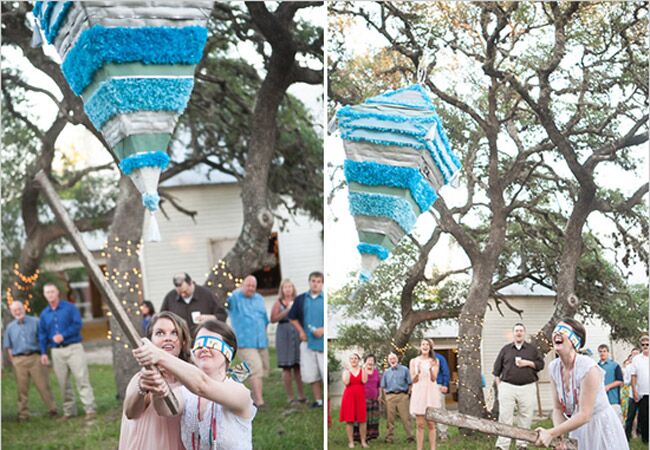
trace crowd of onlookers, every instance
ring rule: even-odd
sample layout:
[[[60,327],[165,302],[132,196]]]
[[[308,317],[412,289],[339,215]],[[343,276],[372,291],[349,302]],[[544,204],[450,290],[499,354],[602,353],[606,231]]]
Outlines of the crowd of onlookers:
[[[610,358],[608,345],[603,344],[598,347],[599,357],[598,362],[582,353],[586,338],[585,326],[573,319],[565,319],[557,324],[553,332],[553,349],[557,357],[547,368],[550,374],[553,400],[553,427],[548,429],[538,428],[538,445],[548,445],[552,439],[567,434],[578,441],[580,449],[604,448],[626,450],[633,432],[648,444],[648,399],[650,388],[649,338],[645,336],[640,339],[641,349],[635,347],[621,365]],[[386,442],[393,443],[396,417],[400,418],[409,442],[415,442],[418,449],[424,448],[424,435],[428,428],[429,449],[436,449],[436,440],[447,440],[447,426],[426,419],[426,407],[446,408],[445,395],[449,393],[450,371],[445,357],[434,351],[434,342],[429,339],[422,339],[418,356],[410,360],[408,368],[400,364],[397,353],[387,355],[387,367],[380,375],[374,354],[362,358],[354,352],[342,373],[342,380],[345,386],[341,403],[339,420],[346,423],[348,446],[352,449],[358,440],[363,448],[368,447],[368,441],[379,437],[379,423],[384,409],[386,422]],[[521,322],[513,326],[513,340],[501,349],[494,363],[493,370],[499,405],[499,422],[530,429],[537,400],[538,373],[545,367],[544,358],[538,348],[525,340],[526,328]],[[511,439],[499,436],[494,447],[504,450],[510,448]],[[517,449],[527,448],[528,442],[516,441]],[[416,425],[415,437],[412,430],[412,417]]]
[[[310,384],[313,397],[312,408],[322,407],[324,369],[324,318],[323,273],[314,272],[309,275],[309,289],[299,295],[290,279],[282,282],[269,319],[263,298],[257,291],[257,279],[252,275],[245,277],[241,286],[226,299],[220,300],[207,288],[196,284],[186,272],[173,276],[174,288],[165,296],[158,314],[150,301],[141,304],[144,345],[134,351],[134,356],[143,369],[135,374],[126,390],[119,448],[202,448],[219,440],[219,448],[251,448],[252,419],[258,411],[266,409],[263,393],[263,380],[269,373],[268,323],[277,323],[276,338],[277,361],[289,405],[308,403],[302,383]],[[73,377],[85,412],[85,420],[92,421],[96,416],[96,406],[81,335],[82,317],[74,304],[60,298],[60,291],[54,283],[46,283],[42,289],[48,305],[37,318],[26,314],[24,304],[15,300],[8,306],[14,319],[6,328],[3,342],[15,371],[18,390],[18,421],[29,420],[27,392],[32,379],[53,418],[59,415],[49,383],[48,367],[51,363],[61,390],[64,410],[58,420],[68,420],[77,414],[75,398],[70,382]],[[177,399],[177,410],[172,412],[165,400],[171,394]],[[160,371],[146,367],[157,365]],[[236,356],[241,363],[235,365]],[[250,384],[250,391],[243,385]]]

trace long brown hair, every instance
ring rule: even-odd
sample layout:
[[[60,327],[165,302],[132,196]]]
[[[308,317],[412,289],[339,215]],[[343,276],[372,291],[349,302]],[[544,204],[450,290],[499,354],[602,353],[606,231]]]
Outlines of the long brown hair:
[[[434,360],[434,362],[437,360],[434,349],[434,343],[432,339],[428,338],[424,338],[420,341],[425,341],[429,343],[430,349],[428,355],[429,358]]]
[[[153,316],[148,326],[146,334],[148,339],[151,340],[155,323],[160,319],[164,318],[169,320],[173,323],[181,345],[179,356],[180,359],[187,362],[191,362],[191,341],[189,329],[184,319],[172,312],[168,311],[162,311]]]

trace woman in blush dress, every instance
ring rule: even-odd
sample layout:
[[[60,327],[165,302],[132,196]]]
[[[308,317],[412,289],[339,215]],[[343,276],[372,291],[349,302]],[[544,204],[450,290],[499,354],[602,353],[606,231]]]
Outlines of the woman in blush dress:
[[[577,353],[585,345],[586,333],[584,326],[574,319],[565,319],[557,324],[552,335],[554,350],[560,356],[549,364],[549,371],[551,376],[554,408],[552,413],[553,427],[549,429],[537,428],[539,435],[536,445],[547,447],[553,438],[569,433],[569,437],[578,440],[578,450],[630,450],[621,421],[609,402],[604,387],[604,372],[592,358]]]
[[[350,364],[349,368],[343,371],[342,376],[342,380],[345,386],[346,386],[342,397],[339,422],[346,422],[346,432],[348,439],[348,448],[354,448],[353,426],[355,422],[359,423],[361,446],[367,449],[366,436],[366,405],[364,385],[367,381],[367,373],[360,364],[360,356],[354,352],[349,358]]]
[[[371,354],[365,356],[363,368],[367,374],[367,381],[364,385],[365,396],[366,400],[366,426],[367,430],[366,435],[366,442],[379,437],[379,423],[380,415],[379,400],[381,377],[379,372],[375,365],[375,356]],[[354,430],[354,441],[360,441],[359,425],[355,423]]]
[[[276,331],[276,343],[277,361],[278,367],[282,368],[282,377],[288,403],[305,403],[306,399],[303,390],[303,385],[300,370],[300,337],[295,327],[289,322],[288,315],[293,304],[294,299],[297,294],[295,286],[290,280],[286,279],[281,282],[279,290],[279,297],[273,305],[270,318],[271,323],[278,323]],[[294,399],[292,384],[292,378],[295,382],[298,396]]]
[[[156,392],[156,379],[161,376],[144,368],[133,376],[126,389],[121,426],[119,445],[120,450],[138,449],[147,450],[156,450],[163,448],[174,450],[183,450],[180,429],[180,417],[162,417],[157,414],[153,405]],[[147,336],[155,346],[169,353],[172,357],[187,361],[191,359],[190,344],[190,333],[184,320],[175,314],[165,311],[153,316],[149,327]],[[172,374],[166,371],[162,371],[162,379],[173,388],[181,386]]]
[[[435,422],[425,420],[426,407],[440,407],[441,403],[439,389],[439,387],[436,382],[439,370],[439,363],[434,352],[434,344],[432,339],[422,339],[420,346],[420,355],[410,361],[409,366],[411,377],[413,382],[409,410],[411,415],[415,416],[416,420],[416,445],[418,450],[422,450],[424,443],[424,434],[425,422],[429,432],[429,446],[431,450],[436,450],[436,429]]]
[[[142,346],[132,351],[139,364],[143,366],[153,364],[174,375],[183,386],[174,391],[180,402],[178,414],[181,418],[181,437],[183,445],[189,450],[252,450],[252,422],[256,412],[250,392],[229,370],[229,366],[236,354],[237,342],[235,334],[231,327],[225,323],[217,320],[207,320],[198,326],[192,352],[196,366],[172,357],[144,338]],[[172,415],[162,398],[156,398],[154,406],[159,414]],[[156,387],[161,396],[167,393],[167,387],[159,382]]]

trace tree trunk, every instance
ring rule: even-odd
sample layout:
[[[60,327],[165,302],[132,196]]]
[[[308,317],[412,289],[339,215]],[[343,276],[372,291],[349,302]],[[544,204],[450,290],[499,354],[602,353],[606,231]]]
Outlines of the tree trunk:
[[[106,275],[117,297],[121,299],[124,307],[136,328],[141,329],[141,319],[138,306],[138,296],[142,289],[142,278],[139,252],[143,226],[144,208],[142,204],[140,194],[128,177],[122,176],[120,180],[120,189],[117,201],[116,211],[113,222],[109,230],[107,247],[105,251],[107,259],[107,268]],[[126,388],[133,375],[139,370],[139,366],[131,354],[132,349],[114,318],[110,316],[110,330],[112,339],[113,363],[118,398],[123,401]]]
[[[552,349],[551,335],[556,324],[564,318],[574,317],[578,309],[579,301],[575,295],[578,264],[583,250],[583,240],[582,231],[589,215],[593,210],[595,192],[593,188],[583,187],[574,206],[572,213],[566,226],[563,239],[564,245],[560,259],[560,267],[556,282],[556,299],[554,311],[551,317],[533,339],[533,344],[537,346],[544,355]]]
[[[481,363],[481,346],[483,323],[483,319],[486,311],[494,268],[494,263],[485,261],[475,266],[467,298],[458,320],[458,345],[459,409],[460,413],[481,417],[486,417],[485,400],[483,395],[481,377],[482,372]]]
[[[267,69],[267,73],[257,94],[251,122],[251,136],[249,142],[241,195],[243,208],[243,225],[239,236],[234,246],[223,259],[222,263],[209,274],[206,284],[220,298],[226,298],[237,286],[237,278],[241,278],[266,265],[275,266],[278,262],[268,257],[266,251],[274,220],[268,199],[269,195],[268,181],[270,164],[275,153],[277,134],[276,119],[279,107],[291,83],[296,51],[288,29],[289,24],[282,24],[271,16],[263,5],[253,3],[247,5],[255,22],[264,34],[269,31],[269,27],[277,31],[277,36],[265,36],[273,46]]]

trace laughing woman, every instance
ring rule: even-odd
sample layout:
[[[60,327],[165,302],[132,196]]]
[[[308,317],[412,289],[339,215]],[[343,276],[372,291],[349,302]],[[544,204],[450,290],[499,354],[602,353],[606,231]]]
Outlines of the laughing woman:
[[[174,375],[183,386],[174,392],[180,400],[181,430],[182,442],[187,450],[252,450],[252,422],[256,412],[248,388],[228,376],[228,367],[237,352],[237,342],[233,330],[225,323],[209,319],[198,327],[192,353],[197,366],[187,363],[171,356],[144,338],[142,346],[132,352],[141,365],[155,364],[162,369]],[[156,410],[161,414],[170,415],[162,399],[166,389],[165,385],[158,383],[157,388],[159,395],[155,400]]]
[[[154,372],[143,368],[140,372],[133,376],[126,390],[120,434],[119,449],[124,450],[129,449],[156,450],[162,448],[167,448],[171,450],[182,450],[183,446],[181,442],[179,417],[160,417],[154,409],[153,403],[156,387],[156,379],[161,376]],[[171,312],[161,312],[151,318],[150,325],[145,332],[147,336],[155,346],[167,352],[172,358],[179,358],[184,361],[190,361],[191,355],[189,330],[183,319]],[[164,381],[172,387],[180,387],[180,384],[171,373],[164,371],[162,375]]]
[[[409,368],[411,376],[413,382],[409,410],[411,415],[415,416],[416,420],[416,442],[417,450],[423,450],[424,442],[425,424],[428,429],[429,435],[429,446],[430,450],[436,450],[436,424],[432,421],[426,420],[425,414],[428,407],[439,408],[441,404],[439,388],[437,384],[437,378],[439,370],[439,363],[434,351],[434,344],[432,339],[422,339],[420,346],[420,355],[412,359],[409,364]]]
[[[557,324],[553,332],[552,338],[555,352],[560,356],[548,365],[551,377],[554,406],[552,416],[554,426],[550,429],[538,428],[539,436],[536,445],[548,446],[553,438],[558,437],[568,432],[570,437],[578,440],[578,450],[629,450],[622,423],[610,405],[604,387],[603,372],[592,358],[576,353],[584,346],[586,339],[585,327],[574,319],[566,319]]]

